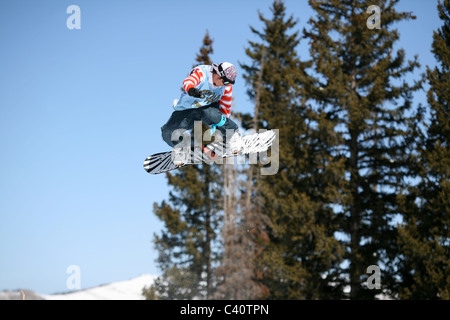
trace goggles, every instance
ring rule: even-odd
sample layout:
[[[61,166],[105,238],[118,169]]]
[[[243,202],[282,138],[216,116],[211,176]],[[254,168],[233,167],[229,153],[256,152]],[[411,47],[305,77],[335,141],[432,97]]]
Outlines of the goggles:
[[[221,64],[219,65],[212,63],[212,66],[215,71],[219,76],[222,80],[224,85],[234,84],[235,82],[236,81],[232,81],[227,78]]]

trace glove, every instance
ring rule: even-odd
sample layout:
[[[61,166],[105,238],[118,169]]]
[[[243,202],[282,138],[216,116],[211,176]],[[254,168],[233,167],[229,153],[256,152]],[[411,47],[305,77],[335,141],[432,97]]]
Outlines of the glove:
[[[201,96],[201,94],[200,90],[194,87],[188,90],[188,94],[193,97],[200,98]]]

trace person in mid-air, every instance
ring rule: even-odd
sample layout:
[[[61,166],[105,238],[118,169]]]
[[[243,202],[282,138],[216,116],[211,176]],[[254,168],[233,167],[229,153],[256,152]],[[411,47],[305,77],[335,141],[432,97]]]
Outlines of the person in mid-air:
[[[172,159],[175,164],[180,166],[187,163],[189,160],[191,150],[183,147],[181,142],[177,141],[172,141],[172,134],[175,130],[180,129],[190,130],[194,128],[194,121],[201,121],[205,124],[211,126],[211,133],[218,129],[222,135],[229,151],[236,154],[242,149],[242,141],[238,130],[238,126],[230,119],[232,96],[232,87],[238,74],[233,64],[226,62],[218,64],[212,63],[212,65],[200,65],[191,70],[188,77],[183,82],[183,92],[179,100],[175,100],[173,106],[175,110],[165,125],[161,128],[163,140],[170,146],[173,147]],[[227,131],[231,129],[233,133],[228,140]]]

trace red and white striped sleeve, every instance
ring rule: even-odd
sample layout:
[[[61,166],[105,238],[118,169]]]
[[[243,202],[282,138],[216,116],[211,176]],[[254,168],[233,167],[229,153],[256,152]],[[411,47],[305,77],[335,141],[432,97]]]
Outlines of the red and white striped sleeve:
[[[225,90],[224,93],[219,102],[220,106],[220,111],[228,118],[230,118],[231,113],[232,95],[232,85],[228,85]]]
[[[204,79],[204,75],[200,69],[198,68],[196,68],[192,70],[190,74],[183,82],[183,87],[186,92],[188,92],[189,89],[195,87],[200,84],[203,80]]]

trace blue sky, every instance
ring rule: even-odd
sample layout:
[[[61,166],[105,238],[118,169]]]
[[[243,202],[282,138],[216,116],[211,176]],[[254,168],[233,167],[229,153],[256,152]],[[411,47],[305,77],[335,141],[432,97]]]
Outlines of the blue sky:
[[[154,203],[167,199],[169,190],[164,175],[152,176],[143,171],[142,162],[149,154],[169,150],[160,137],[160,129],[172,112],[171,101],[179,96],[182,81],[192,65],[207,29],[214,41],[213,61],[234,63],[240,72],[234,90],[238,111],[251,111],[252,105],[246,95],[246,88],[238,62],[249,62],[244,52],[249,40],[256,40],[249,26],[262,30],[257,11],[269,19],[272,0],[184,1],[33,0],[0,1],[0,290],[29,289],[46,294],[68,291],[66,269],[73,264],[80,267],[81,289],[111,282],[129,279],[145,273],[158,274],[155,251],[152,243],[153,235],[163,228],[151,209]],[[436,64],[430,51],[433,31],[440,27],[435,1],[402,0],[396,9],[417,14],[417,20],[398,23],[401,39],[397,46],[405,49],[409,59],[418,53],[422,68]],[[306,0],[286,0],[287,12],[299,19],[298,31],[307,26],[306,22],[312,13]],[[81,30],[69,30],[66,25],[68,7],[74,4],[81,8]],[[307,53],[307,41],[301,41],[299,51],[301,56]],[[425,93],[417,93],[416,103],[425,103]]]

